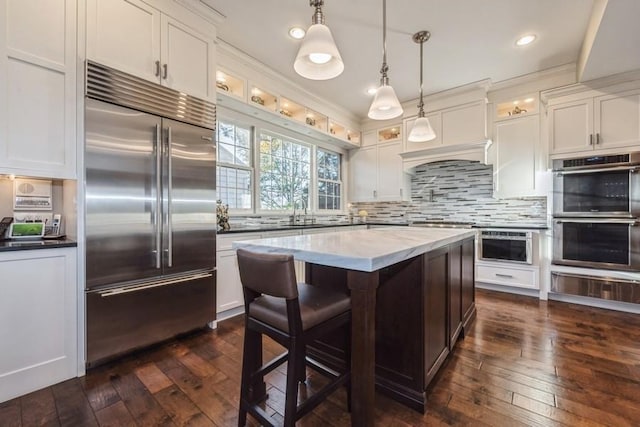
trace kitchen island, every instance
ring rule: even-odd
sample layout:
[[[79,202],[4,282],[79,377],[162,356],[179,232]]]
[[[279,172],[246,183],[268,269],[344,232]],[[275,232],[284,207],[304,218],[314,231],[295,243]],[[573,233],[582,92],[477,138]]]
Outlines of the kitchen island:
[[[352,301],[351,348],[352,392],[352,425],[371,427],[374,423],[374,400],[375,388],[418,410],[425,411],[426,388],[446,359],[456,341],[475,317],[473,270],[475,230],[466,229],[426,229],[390,227],[377,229],[272,238],[234,242],[234,248],[241,247],[259,252],[292,254],[297,260],[306,262],[305,274],[307,283],[350,292]],[[309,349],[309,354],[338,369],[345,360],[345,351],[339,344],[345,340],[338,336],[332,336]]]

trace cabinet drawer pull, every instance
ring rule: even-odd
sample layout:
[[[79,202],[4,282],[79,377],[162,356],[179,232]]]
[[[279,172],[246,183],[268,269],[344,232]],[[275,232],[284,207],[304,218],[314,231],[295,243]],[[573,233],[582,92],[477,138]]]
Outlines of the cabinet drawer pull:
[[[156,66],[155,76],[158,77],[160,76],[160,61],[156,60],[158,61],[155,61],[155,68]]]
[[[513,278],[513,276],[508,274],[495,273],[495,276],[499,277],[508,278]]]
[[[163,64],[163,79],[165,79],[166,81],[168,74],[168,66],[165,62],[165,64]]]

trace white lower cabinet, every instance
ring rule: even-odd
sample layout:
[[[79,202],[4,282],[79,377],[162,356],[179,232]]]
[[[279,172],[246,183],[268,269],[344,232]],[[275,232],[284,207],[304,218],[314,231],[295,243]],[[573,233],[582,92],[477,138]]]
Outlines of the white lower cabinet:
[[[237,313],[228,311],[243,306],[244,302],[243,292],[239,274],[236,252],[232,247],[232,242],[235,241],[257,239],[261,238],[261,234],[247,233],[217,236],[217,251],[216,262],[217,270],[216,293],[216,307],[219,320]]]
[[[499,285],[503,285],[531,289],[539,289],[538,276],[539,269],[537,266],[513,265],[506,266],[499,263],[483,263],[477,262],[476,267],[476,281],[479,282]]]
[[[76,283],[76,248],[58,248],[7,252],[0,253],[0,311],[3,320],[0,324],[0,340],[3,349],[0,353],[0,402],[8,400],[77,376],[78,372],[78,291]]]

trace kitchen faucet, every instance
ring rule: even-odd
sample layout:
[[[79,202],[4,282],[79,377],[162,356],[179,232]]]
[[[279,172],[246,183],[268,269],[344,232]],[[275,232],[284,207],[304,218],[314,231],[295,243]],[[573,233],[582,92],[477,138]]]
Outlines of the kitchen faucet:
[[[302,217],[302,221],[305,225],[307,222],[307,204],[305,198],[294,199],[293,206],[293,215],[289,216],[290,224],[300,223],[300,213],[296,214],[296,209],[301,202],[304,213]],[[315,222],[313,218],[311,223]]]

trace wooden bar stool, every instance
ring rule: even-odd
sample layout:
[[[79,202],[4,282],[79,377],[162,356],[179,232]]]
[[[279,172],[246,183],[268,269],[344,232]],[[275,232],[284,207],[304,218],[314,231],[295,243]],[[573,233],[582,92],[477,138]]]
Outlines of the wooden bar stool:
[[[287,373],[284,426],[294,426],[296,421],[306,414],[342,385],[348,385],[348,397],[350,401],[350,366],[348,361],[346,372],[337,373],[306,358],[306,345],[317,338],[351,321],[350,295],[302,283],[297,283],[292,255],[258,253],[243,249],[237,249],[239,269],[245,300],[245,328],[238,426],[245,427],[247,412],[266,426],[273,426],[269,416],[259,405],[267,397],[263,377],[284,362],[288,362]],[[327,385],[298,405],[298,382],[304,382],[307,365],[332,379]],[[289,351],[262,366],[262,334],[266,334]]]

